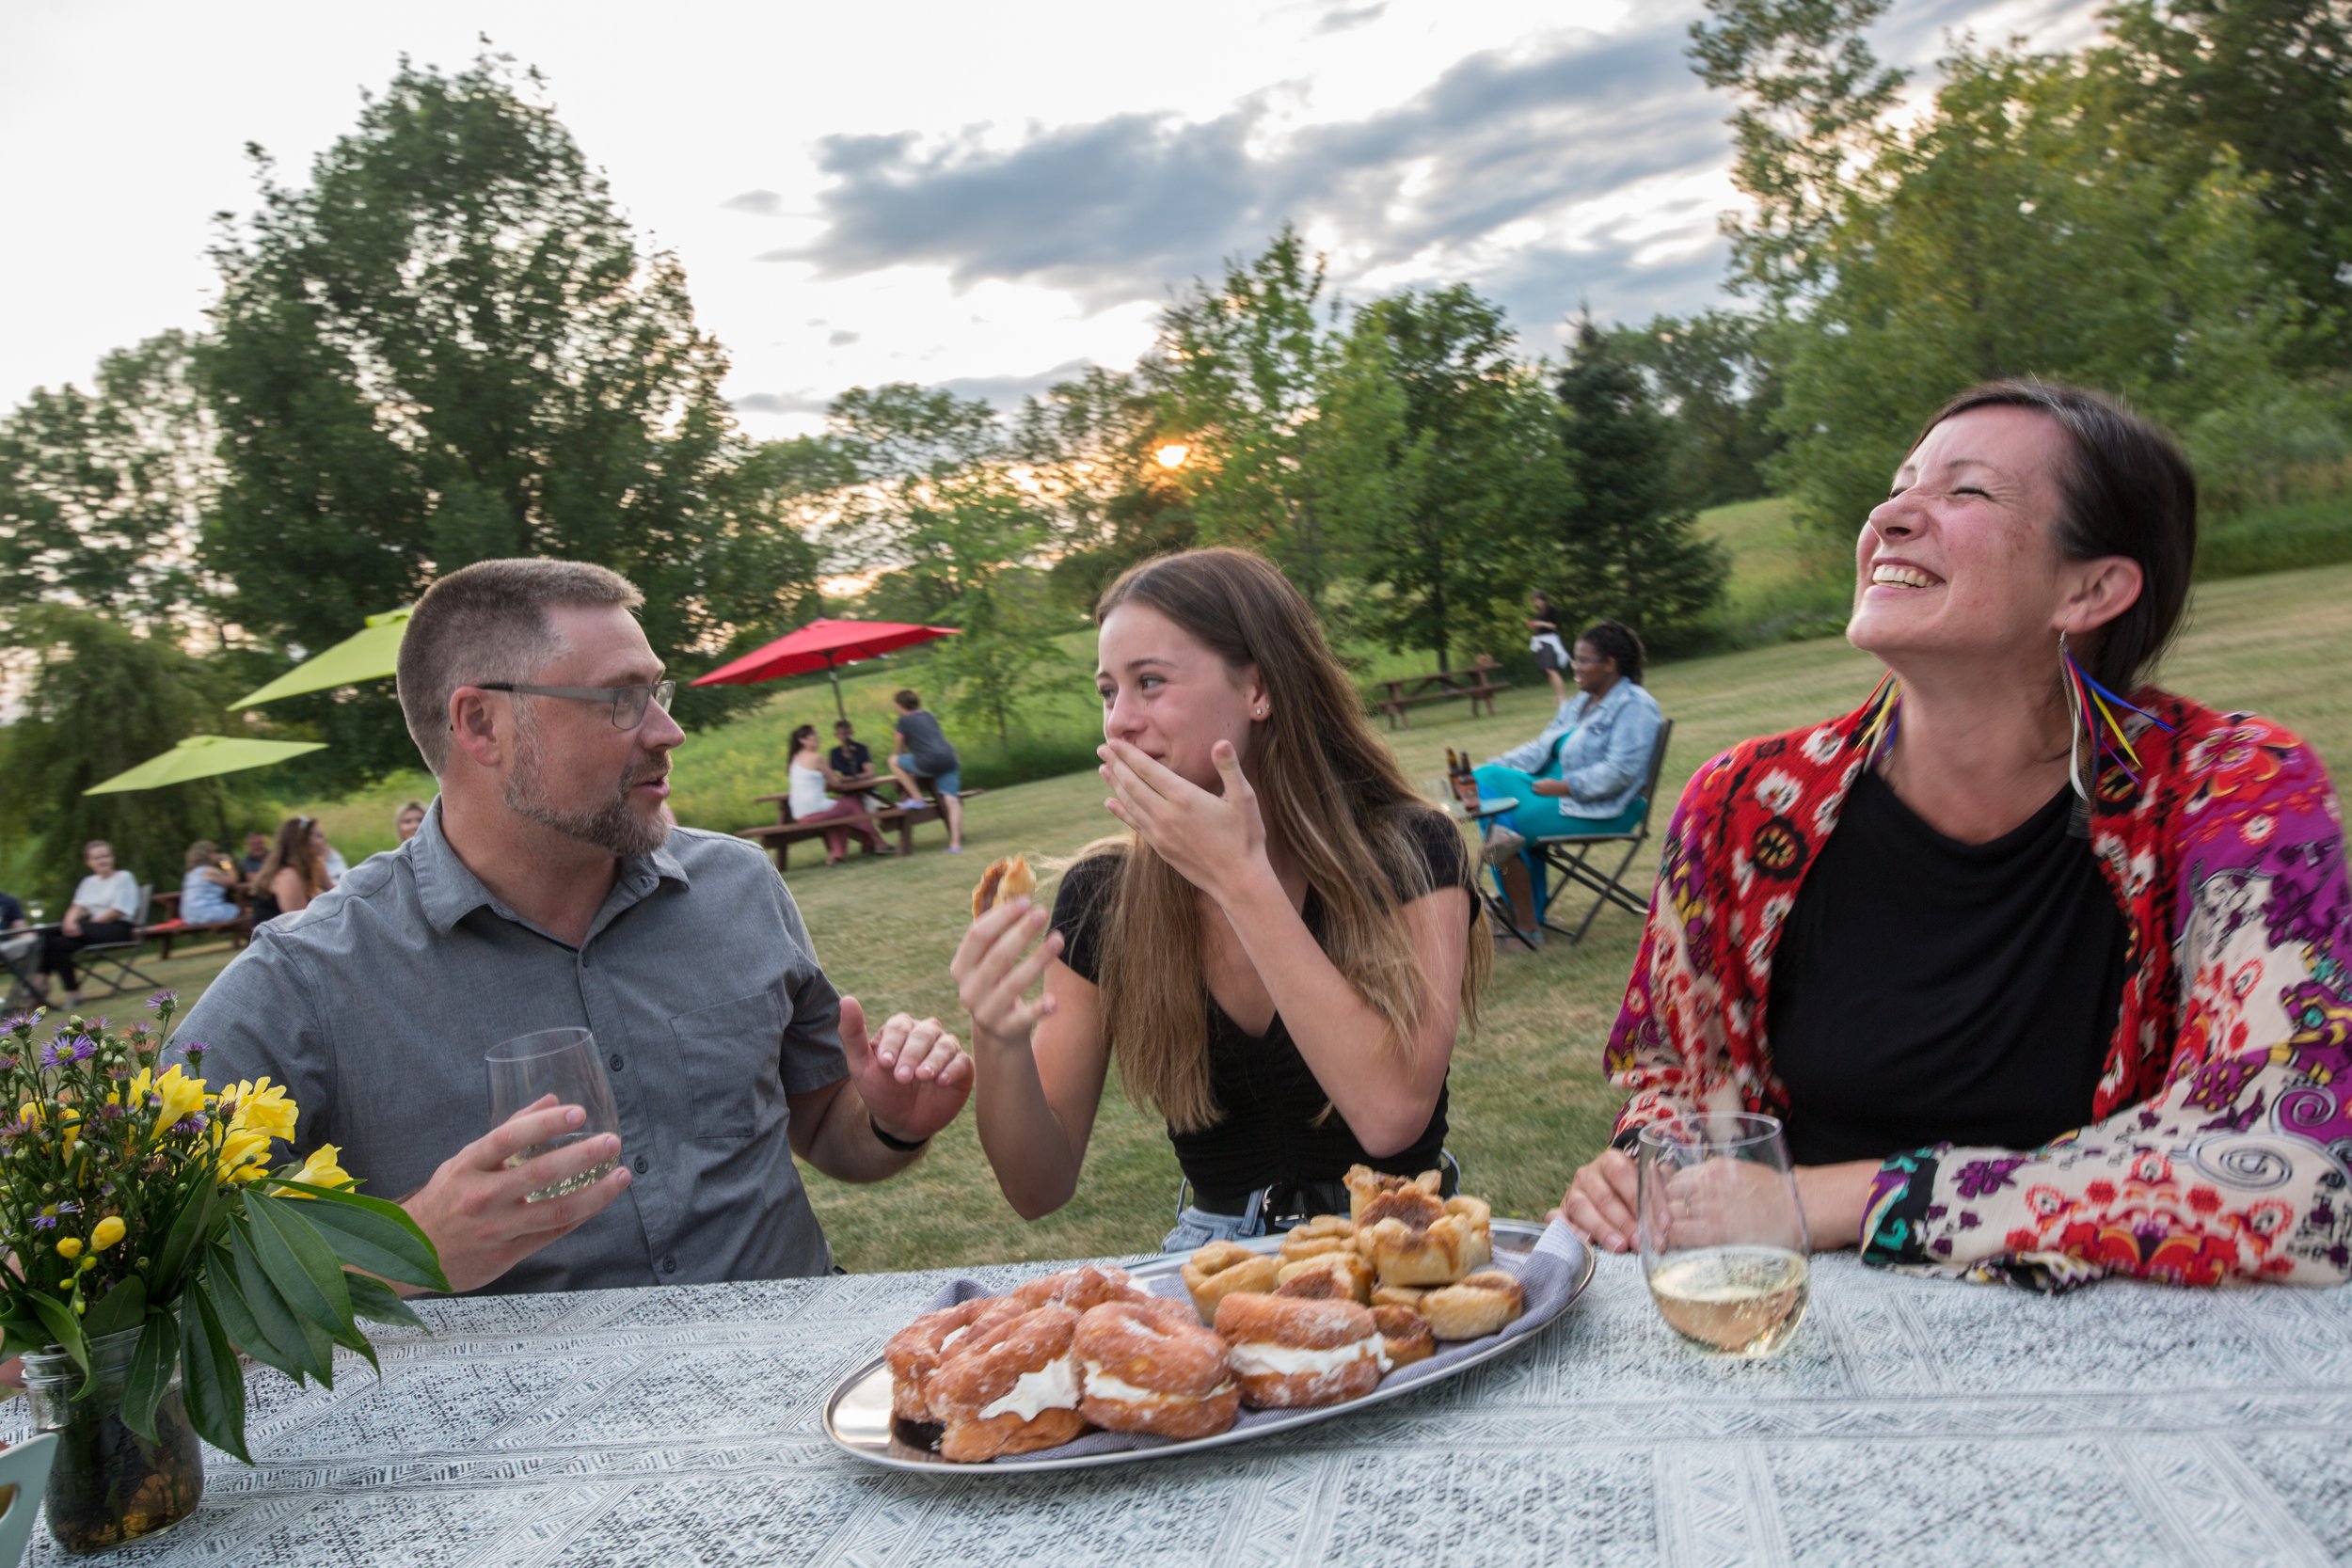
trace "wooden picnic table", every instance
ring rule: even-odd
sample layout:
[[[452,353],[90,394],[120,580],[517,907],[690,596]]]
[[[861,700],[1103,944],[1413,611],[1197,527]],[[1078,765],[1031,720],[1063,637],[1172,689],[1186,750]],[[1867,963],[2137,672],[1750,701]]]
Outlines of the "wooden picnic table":
[[[1510,682],[1497,673],[1491,660],[1483,660],[1468,670],[1443,670],[1428,673],[1380,680],[1374,683],[1386,693],[1375,699],[1375,705],[1387,715],[1391,728],[1409,727],[1408,708],[1419,704],[1469,697],[1473,717],[1478,715],[1482,703],[1487,715],[1493,715],[1495,693],[1509,687]]]
[[[811,822],[797,821],[791,812],[789,793],[757,796],[759,802],[775,804],[779,819],[775,825],[739,830],[737,834],[758,843],[771,852],[780,872],[788,871],[789,846],[794,843],[823,836],[829,831],[856,829],[858,817],[829,817]],[[917,824],[941,820],[940,808],[935,798],[914,803],[894,802],[865,814],[865,822],[898,832],[899,854],[912,854],[912,828]],[[897,789],[895,777],[868,773],[844,779],[829,787],[838,796],[877,795],[884,785]],[[959,799],[968,799],[985,791],[968,788],[960,792]]]

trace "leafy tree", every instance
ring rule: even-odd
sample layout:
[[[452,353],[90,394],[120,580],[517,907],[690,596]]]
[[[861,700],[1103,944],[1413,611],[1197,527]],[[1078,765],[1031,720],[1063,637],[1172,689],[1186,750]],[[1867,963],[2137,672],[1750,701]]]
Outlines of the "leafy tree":
[[[2215,150],[2227,147],[2252,177],[2251,198],[2271,219],[2262,245],[2269,267],[2311,306],[2321,328],[2300,346],[2297,357],[2312,369],[2341,369],[2352,353],[2352,6],[2334,0],[2125,0],[2105,14],[2113,43],[2100,62],[2121,72],[2135,88],[2118,106],[2144,133],[2134,151],[2140,157],[2175,164],[2186,186],[2202,177]]]
[[[1009,449],[1038,505],[1051,516],[1056,556],[1050,574],[1055,594],[1074,610],[1089,610],[1103,590],[1121,570],[1150,556],[1190,546],[1198,536],[1191,503],[1180,478],[1157,454],[1176,442],[1165,432],[1160,404],[1140,373],[1089,367],[1084,375],[1025,401],[1014,422]]]
[[[1346,516],[1344,496],[1361,496],[1353,479],[1380,459],[1378,436],[1317,418],[1320,394],[1338,350],[1317,315],[1325,286],[1325,264],[1287,224],[1262,256],[1231,263],[1216,284],[1200,280],[1164,313],[1152,367],[1168,429],[1192,449],[1183,471],[1201,541],[1258,547],[1285,570],[1309,599],[1319,607],[1344,566],[1337,541],[1365,532]]]
[[[1336,373],[1327,376],[1318,417],[1389,446],[1386,465],[1361,469],[1362,496],[1349,508],[1363,532],[1351,542],[1351,556],[1366,579],[1387,591],[1364,610],[1364,626],[1394,647],[1423,647],[1445,669],[1455,647],[1470,645],[1488,629],[1498,604],[1523,596],[1526,563],[1569,494],[1548,393],[1514,358],[1516,341],[1501,310],[1464,284],[1422,293],[1406,291],[1359,311]]]
[[[202,559],[234,585],[226,607],[235,621],[291,654],[319,650],[353,631],[368,613],[412,601],[441,571],[492,556],[544,555],[597,561],[628,575],[646,593],[642,619],[655,652],[681,671],[701,666],[745,626],[773,624],[808,594],[815,558],[801,538],[760,512],[770,497],[740,472],[748,453],[720,393],[724,356],[696,324],[675,257],[644,251],[531,75],[520,80],[504,58],[483,57],[455,77],[405,64],[385,95],[366,101],[358,128],[319,156],[306,188],[278,185],[261,153],[262,206],[216,247],[223,292],[199,367],[221,427],[226,480]],[[345,775],[410,761],[395,706],[374,694],[359,704],[315,698],[285,711],[318,727]],[[723,711],[756,692],[697,692],[694,712]]]
[[[1673,461],[1675,497],[1683,504],[1700,509],[1769,494],[1765,466],[1785,439],[1770,422],[1782,396],[1781,373],[1769,346],[1774,335],[1767,318],[1726,310],[1708,310],[1686,317],[1659,316],[1645,325],[1618,327],[1609,332],[1614,349],[1643,371],[1655,404],[1673,420],[1676,435]]]
[[[1884,138],[1883,121],[1904,83],[1904,72],[1882,67],[1862,36],[1893,0],[1707,0],[1710,20],[1692,24],[1690,58],[1709,87],[1735,92],[1740,101],[1731,119],[1735,142],[1734,182],[1755,205],[1752,216],[1726,215],[1723,228],[1733,243],[1731,288],[1757,293],[1779,307],[1812,293],[1825,282],[1827,263],[1821,248],[1827,230],[1847,200],[1870,194],[1867,184]]]
[[[869,599],[929,622],[958,626],[961,634],[931,646],[929,668],[945,686],[945,705],[993,728],[1002,743],[1018,725],[1025,700],[1066,672],[1067,659],[1051,639],[1059,626],[1045,595],[1039,562],[1053,539],[1047,516],[1015,478],[1001,426],[989,404],[906,383],[847,392],[830,410],[830,437],[846,459],[854,483],[834,497],[839,519],[833,534],[838,562],[852,569],[882,572]]]
[[[1692,514],[1674,500],[1671,467],[1673,434],[1669,421],[1651,405],[1643,376],[1586,314],[1578,324],[1576,338],[1557,383],[1561,407],[1561,439],[1576,499],[1562,516],[1567,584],[1577,615],[1608,615],[1630,624],[1653,647],[1666,651],[1689,641],[1702,620],[1721,598],[1730,564],[1720,546],[1697,533]]]
[[[43,601],[80,604],[157,628],[183,622],[199,594],[193,556],[196,537],[217,483],[211,420],[189,377],[191,344],[187,335],[172,330],[103,358],[89,392],[72,386],[37,391],[0,424],[0,622]]]
[[[102,614],[62,606],[41,606],[26,610],[17,635],[40,661],[21,718],[0,730],[0,771],[9,782],[0,796],[0,832],[30,849],[12,858],[30,868],[43,888],[64,890],[84,875],[80,847],[90,838],[106,839],[116,849],[119,863],[159,888],[177,889],[187,846],[199,837],[230,843],[235,833],[264,818],[243,774],[128,794],[84,796],[83,790],[165,752],[191,735],[223,730],[219,678],[165,636],[142,636]]]
[[[2111,139],[2126,122],[2118,103],[2135,89],[2090,60],[1994,54],[1953,58],[1931,113],[1883,156],[1885,200],[1852,202],[1823,242],[1835,279],[1794,341],[1781,424],[1791,441],[1776,467],[1806,519],[1836,533],[1851,533],[1880,497],[1917,422],[1956,389],[1990,376],[2038,374],[2099,387],[2177,426],[2232,401],[2261,401],[2280,386],[2280,350],[2293,339],[2299,304],[2271,277],[2262,256],[2262,214],[2253,187],[2225,152],[2185,192],[2169,168],[2122,155]]]

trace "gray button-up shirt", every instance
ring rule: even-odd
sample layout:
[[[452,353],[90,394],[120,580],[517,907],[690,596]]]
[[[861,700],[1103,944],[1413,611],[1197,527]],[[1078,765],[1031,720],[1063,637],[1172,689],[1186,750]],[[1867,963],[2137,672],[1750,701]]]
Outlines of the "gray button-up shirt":
[[[444,1160],[492,1128],[485,1052],[513,1036],[565,1025],[591,1028],[611,1082],[632,1185],[614,1204],[486,1287],[494,1292],[755,1279],[826,1273],[832,1259],[787,1147],[787,1096],[819,1089],[846,1077],[835,991],[819,968],[799,911],[764,853],[742,840],[680,828],[660,851],[628,861],[578,950],[498,902],[444,839],[437,800],[413,840],[364,863],[302,911],[266,924],[183,1018],[173,1045],[205,1044],[204,1076],[215,1085],[265,1075],[287,1086],[300,1110],[296,1153],[331,1142],[367,1193],[399,1201],[422,1187]]]

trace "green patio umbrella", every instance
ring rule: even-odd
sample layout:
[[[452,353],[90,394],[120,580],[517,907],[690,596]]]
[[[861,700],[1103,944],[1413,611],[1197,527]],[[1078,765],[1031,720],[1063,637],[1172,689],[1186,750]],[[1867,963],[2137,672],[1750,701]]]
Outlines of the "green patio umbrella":
[[[252,693],[230,705],[231,708],[246,708],[287,697],[384,678],[395,674],[399,646],[413,607],[405,607],[367,617],[365,629],[307,660]]]
[[[85,796],[155,788],[267,765],[324,748],[323,743],[294,743],[199,734],[177,744],[171,751],[151,759],[84,791]]]

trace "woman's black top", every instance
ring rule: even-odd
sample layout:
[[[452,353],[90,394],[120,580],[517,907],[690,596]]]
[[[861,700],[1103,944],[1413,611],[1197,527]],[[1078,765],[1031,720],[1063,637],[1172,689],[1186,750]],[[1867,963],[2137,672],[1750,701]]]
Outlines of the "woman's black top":
[[[2019,828],[1987,844],[1968,845],[1945,837],[1917,817],[1873,770],[1865,768],[1797,895],[1773,960],[1767,1020],[1773,1069],[1788,1092],[1787,1134],[1798,1164],[1877,1158],[1942,1142],[2029,1150],[2087,1123],[2117,1020],[2126,974],[2129,928],[2084,839],[2068,832],[2074,798],[2064,790]]]
[[[1447,1095],[1442,1085],[1429,1123],[1409,1148],[1377,1159],[1368,1154],[1337,1112],[1324,1116],[1328,1097],[1301,1055],[1278,1012],[1263,1037],[1249,1036],[1206,993],[1210,1082],[1221,1118],[1197,1133],[1168,1130],[1181,1167],[1194,1187],[1194,1204],[1212,1212],[1239,1212],[1250,1193],[1280,1183],[1337,1180],[1354,1164],[1406,1175],[1436,1167],[1447,1130]],[[1065,872],[1056,897],[1052,927],[1065,937],[1062,960],[1083,979],[1099,984],[1104,920],[1111,909],[1124,856],[1105,853],[1082,859]],[[1470,885],[1468,859],[1456,824],[1438,812],[1413,815],[1412,838],[1433,888]],[[1311,888],[1301,912],[1310,932],[1322,942],[1324,913],[1320,897]]]

